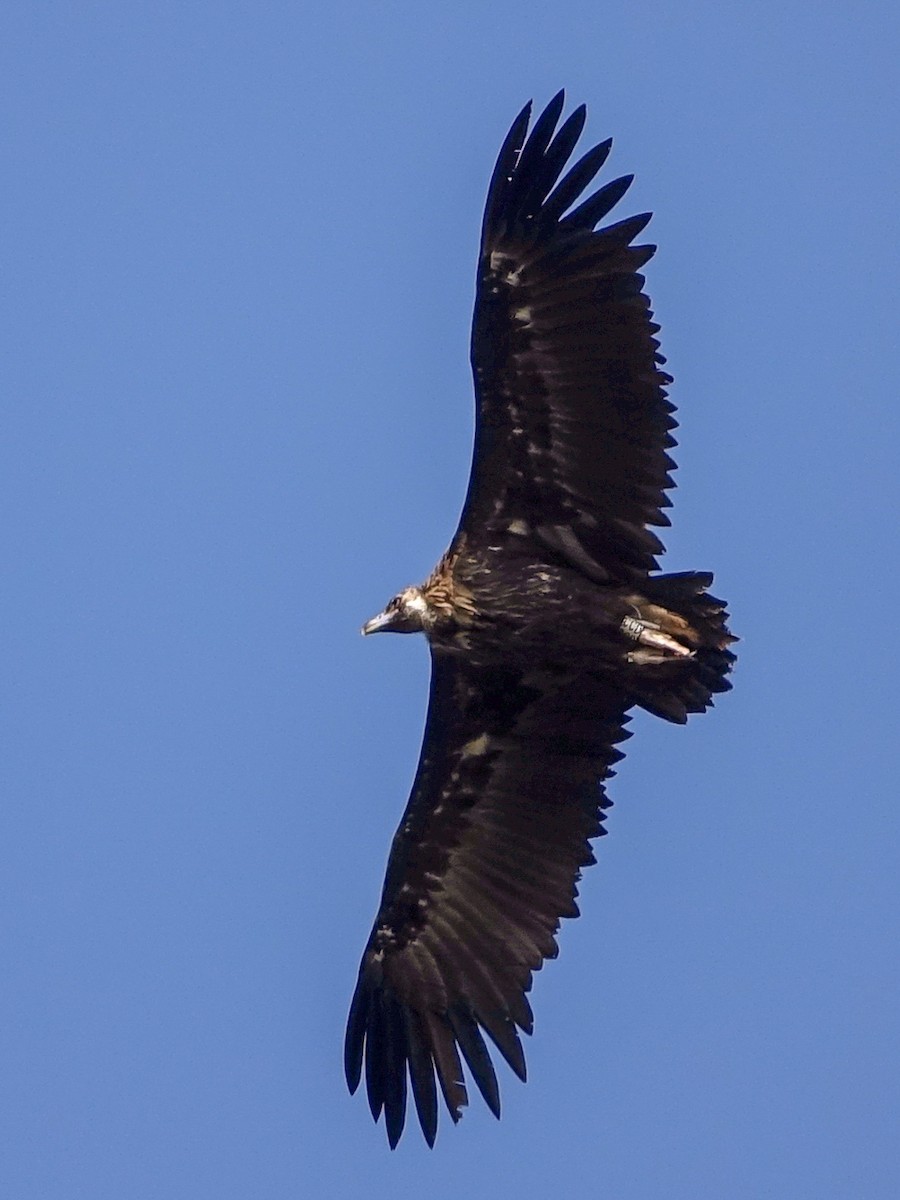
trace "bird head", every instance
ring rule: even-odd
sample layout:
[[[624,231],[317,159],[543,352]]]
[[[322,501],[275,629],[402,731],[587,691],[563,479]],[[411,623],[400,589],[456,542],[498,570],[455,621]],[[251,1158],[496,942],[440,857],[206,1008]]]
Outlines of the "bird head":
[[[420,587],[411,586],[394,596],[385,607],[383,611],[365,623],[361,630],[364,635],[385,631],[404,633],[422,632],[428,627],[430,612],[429,605]]]

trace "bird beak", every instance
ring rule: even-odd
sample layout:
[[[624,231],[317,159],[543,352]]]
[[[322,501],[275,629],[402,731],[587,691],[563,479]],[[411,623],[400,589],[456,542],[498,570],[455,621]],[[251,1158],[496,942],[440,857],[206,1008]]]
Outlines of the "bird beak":
[[[396,611],[383,611],[363,624],[361,631],[364,636],[381,631],[390,630],[392,626],[396,623],[400,614]]]

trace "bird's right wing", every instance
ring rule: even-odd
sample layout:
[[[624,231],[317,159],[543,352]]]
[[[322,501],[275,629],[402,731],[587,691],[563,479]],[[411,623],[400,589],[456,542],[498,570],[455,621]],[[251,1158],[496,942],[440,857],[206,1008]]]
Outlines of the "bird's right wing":
[[[395,1146],[405,1121],[408,1072],[423,1133],[432,1145],[437,1127],[436,1078],[454,1122],[467,1102],[460,1052],[489,1107],[499,1116],[498,1084],[481,1031],[486,1032],[516,1074],[525,1079],[525,1061],[517,1030],[532,1032],[532,1014],[526,997],[534,971],[557,952],[555,937],[561,917],[578,915],[575,900],[581,868],[594,861],[588,840],[602,832],[603,809],[609,804],[600,785],[621,755],[615,744],[625,739],[625,697],[600,679],[584,677],[566,682],[524,678],[514,671],[479,674],[457,658],[433,652],[431,695],[421,757],[409,804],[393,841],[380,909],[363,958],[347,1027],[345,1061],[348,1085],[355,1092],[364,1066],[369,1102],[375,1119],[384,1111],[389,1142]]]

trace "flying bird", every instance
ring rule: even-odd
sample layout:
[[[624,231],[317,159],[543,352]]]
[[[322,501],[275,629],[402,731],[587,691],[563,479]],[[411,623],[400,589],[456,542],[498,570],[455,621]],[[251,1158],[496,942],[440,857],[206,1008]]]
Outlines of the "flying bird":
[[[609,155],[611,140],[597,145],[566,170],[587,117],[582,105],[560,125],[565,96],[560,91],[529,130],[531,104],[519,113],[502,146],[489,187],[481,237],[471,348],[477,414],[473,464],[459,529],[426,582],[400,591],[362,632],[425,633],[433,660],[427,722],[412,794],[392,844],[381,903],[361,964],[346,1031],[345,1071],[351,1093],[364,1075],[371,1113],[383,1117],[392,1149],[405,1127],[408,1081],[425,1139],[432,1146],[438,1129],[438,1088],[455,1123],[468,1100],[462,1062],[493,1114],[500,1114],[499,1089],[485,1035],[519,1079],[527,1077],[520,1033],[532,1033],[531,977],[556,951],[560,918],[577,916],[577,884],[610,805],[603,786],[621,757],[629,710],[637,706],[675,723],[712,706],[712,695],[726,690],[733,659],[724,603],[709,594],[711,573],[659,574],[657,558],[665,548],[651,527],[669,525],[674,415],[641,269],[656,247],[632,244],[651,217],[645,213],[596,229],[625,193],[633,177],[620,177],[581,199]]]

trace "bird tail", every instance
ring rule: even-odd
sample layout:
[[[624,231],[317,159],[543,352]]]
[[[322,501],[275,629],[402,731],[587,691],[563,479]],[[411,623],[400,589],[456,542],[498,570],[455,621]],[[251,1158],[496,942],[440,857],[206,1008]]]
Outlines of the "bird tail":
[[[726,603],[710,594],[707,589],[713,582],[713,574],[706,572],[684,572],[672,574],[662,574],[647,580],[641,588],[649,603],[640,612],[692,652],[689,656],[669,658],[635,669],[635,701],[646,710],[669,721],[685,723],[689,713],[702,712],[713,705],[713,694],[730,690],[732,685],[727,678],[737,657],[728,647],[739,639],[728,631]]]

